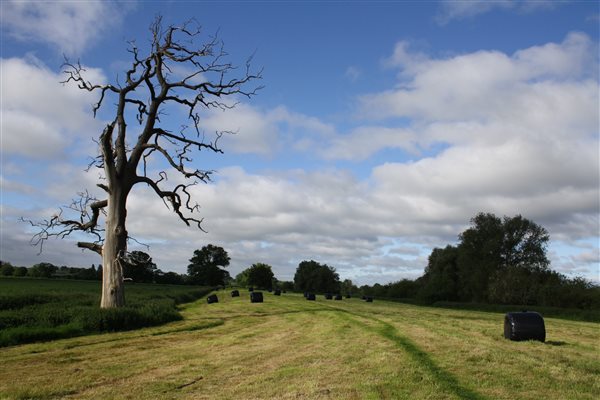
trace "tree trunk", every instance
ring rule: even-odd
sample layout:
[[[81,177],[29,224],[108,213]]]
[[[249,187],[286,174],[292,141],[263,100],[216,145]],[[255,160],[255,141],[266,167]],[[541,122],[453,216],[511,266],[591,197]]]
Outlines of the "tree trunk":
[[[108,205],[108,211],[106,221],[106,234],[102,252],[103,266],[101,308],[112,308],[121,307],[125,305],[122,258],[126,255],[127,247],[127,233],[125,225],[126,217],[126,201],[129,190],[120,186],[124,185],[115,185],[109,196]]]

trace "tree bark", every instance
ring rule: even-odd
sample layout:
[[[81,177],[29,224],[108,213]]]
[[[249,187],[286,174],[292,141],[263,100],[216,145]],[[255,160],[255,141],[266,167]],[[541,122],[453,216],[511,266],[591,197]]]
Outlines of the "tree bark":
[[[120,185],[113,185],[113,190],[109,196],[106,223],[106,234],[102,252],[103,266],[103,270],[101,308],[110,308],[121,307],[125,305],[123,273],[123,268],[122,263],[127,250],[127,233],[125,224],[127,211],[126,208],[126,201],[129,189]]]

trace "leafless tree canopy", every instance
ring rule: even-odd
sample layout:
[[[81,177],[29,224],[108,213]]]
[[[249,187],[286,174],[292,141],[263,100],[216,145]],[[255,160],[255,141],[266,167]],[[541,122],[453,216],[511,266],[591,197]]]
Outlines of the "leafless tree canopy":
[[[250,65],[251,56],[242,69],[225,60],[228,56],[217,36],[213,36],[199,46],[194,44],[200,39],[201,29],[194,20],[180,26],[163,27],[162,20],[159,16],[150,27],[151,47],[144,55],[134,41],[129,42],[129,51],[133,59],[131,66],[115,84],[99,84],[85,80],[85,70],[79,62],[64,61],[65,84],[75,84],[82,90],[99,93],[99,101],[91,108],[95,117],[100,108],[115,107],[114,118],[106,126],[98,138],[99,154],[90,164],[89,168],[99,168],[104,172],[97,186],[106,191],[106,199],[91,197],[87,191],[79,194],[78,198],[49,219],[39,222],[29,222],[41,229],[31,241],[41,247],[46,239],[52,236],[63,238],[77,231],[87,232],[96,239],[91,242],[79,242],[78,246],[102,254],[105,238],[109,234],[98,221],[103,213],[107,220],[112,217],[109,202],[124,202],[132,187],[138,184],[146,184],[186,225],[195,224],[201,229],[202,219],[196,217],[198,206],[190,196],[189,187],[200,182],[209,182],[213,171],[194,168],[192,157],[194,150],[220,153],[219,140],[226,131],[209,133],[212,140],[208,140],[201,126],[200,110],[213,108],[228,109],[234,107],[239,98],[252,96],[262,87],[253,85],[252,81],[261,79],[261,71],[253,72]],[[153,157],[163,158],[172,168],[186,178],[186,183],[168,186],[168,175],[166,169],[151,176],[148,166]],[[160,124],[166,110],[174,105],[186,109],[187,122],[173,131]],[[135,138],[128,129],[128,123],[140,125]],[[124,214],[114,226],[124,225]],[[77,218],[67,218],[74,212]]]

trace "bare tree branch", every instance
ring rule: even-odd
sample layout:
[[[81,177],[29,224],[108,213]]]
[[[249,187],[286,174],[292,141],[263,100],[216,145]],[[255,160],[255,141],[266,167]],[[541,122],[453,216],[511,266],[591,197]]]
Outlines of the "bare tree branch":
[[[97,102],[92,105],[93,116],[97,116],[99,110],[112,113],[97,140],[99,154],[88,164],[88,171],[93,167],[103,169],[100,180],[96,185],[106,193],[107,199],[101,200],[92,197],[87,191],[79,194],[79,198],[47,220],[36,222],[23,219],[40,231],[32,237],[32,243],[42,248],[45,241],[52,236],[62,238],[79,231],[90,234],[97,240],[77,243],[80,248],[91,250],[102,255],[104,272],[102,306],[109,307],[124,305],[121,258],[127,251],[127,243],[130,238],[126,228],[127,198],[134,185],[145,182],[187,226],[196,225],[201,231],[203,219],[194,217],[200,206],[193,202],[189,188],[201,182],[209,182],[214,171],[197,169],[194,165],[194,154],[203,151],[222,153],[218,141],[226,131],[216,132],[214,139],[208,141],[201,126],[201,112],[211,108],[233,109],[242,98],[252,98],[263,86],[252,86],[256,80],[262,79],[262,70],[255,72],[250,67],[252,56],[247,61],[244,68],[238,68],[228,60],[228,55],[218,35],[210,36],[202,44],[195,43],[201,34],[200,26],[193,19],[180,26],[163,27],[161,16],[150,25],[150,45],[138,47],[135,41],[128,41],[128,50],[132,58],[130,67],[124,71],[122,82],[117,76],[113,84],[93,83],[86,79],[86,70],[79,61],[74,63],[65,58],[63,66],[64,84],[76,84],[79,89],[99,93]],[[167,181],[167,172],[161,169],[152,177],[148,176],[148,162],[158,156],[159,165],[164,165],[182,175],[186,183],[177,184],[171,191],[163,189]],[[163,125],[161,118],[173,107],[183,108],[186,118],[179,133],[174,133]],[[140,127],[135,138],[128,128],[131,121]],[[104,213],[104,229],[99,227],[100,213]],[[186,133],[186,128],[193,129],[191,134]]]

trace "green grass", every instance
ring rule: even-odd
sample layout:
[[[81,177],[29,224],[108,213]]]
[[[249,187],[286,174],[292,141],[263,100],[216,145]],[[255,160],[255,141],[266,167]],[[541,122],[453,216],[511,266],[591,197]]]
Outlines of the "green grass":
[[[162,324],[182,318],[176,308],[177,304],[194,300],[208,293],[207,288],[162,285],[138,284],[126,286],[127,307],[116,310],[99,310],[100,294],[100,282],[90,281],[35,279],[0,279],[0,347],[31,342],[78,336],[96,332],[129,330],[142,327]]]
[[[238,298],[229,298],[229,292],[219,291],[219,303],[209,305],[203,300],[181,306],[182,320],[134,331],[101,334],[11,347],[0,350],[0,399],[38,398],[117,399],[438,399],[600,399],[599,324],[546,317],[547,342],[512,342],[502,338],[503,313],[438,308],[379,301],[369,304],[356,299],[339,301],[325,300],[322,295],[314,302],[306,301],[301,295],[285,294],[280,297],[265,293],[265,303],[251,304],[246,291]]]

